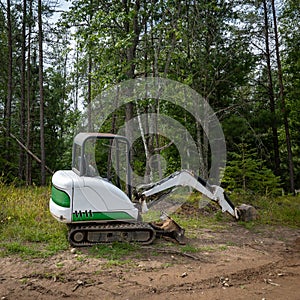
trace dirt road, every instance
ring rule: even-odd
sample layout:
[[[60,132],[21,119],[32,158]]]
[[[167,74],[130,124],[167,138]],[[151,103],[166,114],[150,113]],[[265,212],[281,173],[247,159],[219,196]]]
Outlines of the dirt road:
[[[233,222],[222,229],[215,231],[205,229],[197,230],[188,242],[192,249],[199,248],[197,252],[182,253],[179,246],[175,246],[164,240],[158,240],[153,245],[140,249],[131,255],[116,261],[93,257],[85,250],[74,254],[69,250],[47,259],[34,259],[26,260],[16,257],[10,257],[0,258],[0,296],[1,300],[18,299],[106,299],[178,299],[182,300],[187,299],[260,299],[277,299],[300,299],[300,229],[291,229],[280,227],[261,227],[249,230],[237,223]]]

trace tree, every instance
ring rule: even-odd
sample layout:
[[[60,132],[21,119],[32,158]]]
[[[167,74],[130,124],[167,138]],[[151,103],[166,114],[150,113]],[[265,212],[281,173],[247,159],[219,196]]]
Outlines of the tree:
[[[294,174],[295,176],[295,185],[296,187],[300,185],[300,179],[298,171],[300,167],[299,159],[300,155],[300,137],[298,129],[300,125],[299,121],[300,105],[300,33],[299,35],[300,30],[299,23],[300,25],[299,0],[288,0],[284,2],[284,6],[282,14],[280,18],[280,34],[282,38],[282,42],[284,46],[281,52],[283,78],[285,86],[284,91],[284,96],[286,104],[286,108],[288,112],[290,131],[292,142],[293,159],[295,170]]]
[[[224,182],[228,190],[238,193],[269,195],[280,195],[281,191],[280,184],[280,178],[274,175],[272,171],[266,167],[264,163],[257,155],[255,149],[247,149],[250,147],[246,144],[238,144],[236,152],[230,152],[230,160],[226,169],[224,178]]]
[[[44,129],[45,131],[44,124],[44,92],[43,81],[44,77],[43,70],[43,36],[42,15],[42,1],[38,0],[38,29],[39,51],[39,85],[40,107],[40,139],[41,161],[41,184],[45,186],[46,180],[45,158],[45,140]]]
[[[7,8],[6,6],[7,14],[7,48],[8,48],[7,67],[8,72],[7,79],[7,98],[5,106],[5,116],[4,114],[6,133],[6,160],[10,162],[10,157],[11,157],[9,149],[10,149],[10,145],[11,123],[11,113],[12,99],[13,77],[13,49],[12,32],[11,9],[11,4],[10,0],[7,0]]]
[[[26,145],[27,149],[32,150],[32,143],[31,135],[32,129],[32,97],[33,93],[32,82],[32,72],[31,59],[32,61],[31,52],[31,38],[32,34],[33,12],[33,1],[29,0],[28,30],[27,47],[27,55],[26,66],[27,70],[26,95],[26,120],[27,124],[26,139]],[[25,177],[26,184],[29,185],[32,183],[32,159],[29,153],[27,151],[26,154]]]
[[[290,191],[295,195],[294,171],[293,158],[291,145],[290,128],[289,130],[288,114],[286,108],[284,89],[283,77],[281,63],[281,59],[279,47],[280,47],[279,42],[278,30],[277,23],[276,9],[274,0],[271,0],[274,28],[275,47],[276,53],[277,69],[279,88],[279,95],[281,103],[281,107],[284,125],[286,144],[288,156],[289,177],[290,181]]]
[[[21,58],[21,81],[20,114],[20,139],[24,145],[25,143],[25,132],[26,126],[25,122],[26,104],[26,92],[25,94],[26,88],[26,33],[26,23],[27,15],[27,1],[23,0],[23,6],[22,25]],[[19,157],[19,179],[22,180],[24,179],[24,174],[25,164],[24,166],[25,157],[23,149],[20,148]]]
[[[268,84],[268,91],[270,111],[272,115],[271,119],[272,137],[273,141],[274,157],[274,171],[276,175],[280,175],[280,165],[279,146],[278,135],[276,115],[276,108],[274,91],[273,80],[271,61],[272,57],[269,45],[270,44],[269,35],[269,23],[267,3],[265,0],[263,2],[264,21],[265,43],[265,55],[267,64]]]
[[[24,167],[26,183],[45,183],[47,173],[43,171],[47,165],[51,170],[70,165],[71,142],[80,104],[80,98],[84,98],[84,105],[91,103],[96,95],[124,80],[152,76],[164,77],[187,84],[199,93],[213,109],[222,123],[230,152],[238,152],[234,145],[247,142],[249,149],[256,149],[256,156],[267,169],[271,169],[293,188],[291,180],[294,176],[299,181],[300,154],[299,117],[299,19],[298,0],[285,0],[279,10],[276,1],[231,1],[179,0],[153,1],[139,0],[129,1],[75,0],[58,27],[48,21],[56,8],[54,1],[24,0],[20,2],[6,0],[0,2],[0,112],[2,117],[0,147],[3,154],[0,160],[1,170],[10,173],[11,178],[24,179]],[[133,164],[140,174],[153,175],[151,157],[165,157],[168,173],[180,168],[180,157],[172,140],[158,134],[147,134],[159,125],[160,116],[165,114],[183,125],[197,143],[201,176],[208,178],[210,166],[210,142],[207,135],[208,124],[199,124],[189,112],[158,97],[123,105],[113,112],[103,126],[104,131],[116,133],[126,123],[134,117],[149,116],[139,124],[141,138],[133,143],[132,152],[135,160]],[[76,50],[69,49],[70,27],[74,27]],[[33,160],[29,151],[41,157],[42,165]],[[158,160],[158,175],[162,176],[162,168]],[[118,95],[114,102],[106,105],[118,106]],[[7,153],[16,153],[19,163],[12,157]],[[125,91],[130,98],[134,91]],[[127,127],[127,134],[130,139],[131,130]],[[20,147],[16,139],[26,146]],[[295,169],[292,176],[292,162]],[[28,150],[25,160],[23,155]]]
[[[94,94],[115,83],[138,76],[161,76],[188,83],[201,94],[215,108],[223,111],[228,103],[228,99],[232,93],[233,87],[246,81],[246,76],[253,62],[250,53],[245,46],[243,38],[237,34],[238,26],[232,26],[232,21],[235,17],[233,11],[234,5],[224,1],[202,2],[186,1],[183,5],[182,1],[162,1],[155,3],[145,1],[99,2],[82,1],[74,1],[67,18],[70,24],[80,27],[77,32],[78,44],[83,44],[85,53],[93,53],[94,61],[92,72]],[[207,178],[209,167],[209,149],[208,140],[200,125],[194,126],[195,119],[182,118],[181,110],[177,109],[176,116],[198,140],[199,152],[203,154],[201,173]],[[161,111],[161,102],[157,99],[153,99],[136,108],[133,102],[125,106],[125,120],[127,121],[140,112],[154,113],[158,115]],[[158,136],[145,136],[144,145],[147,156],[146,160],[161,148]],[[148,119],[146,126],[156,126],[156,119]],[[94,13],[92,18],[88,18],[91,9]],[[87,64],[89,56],[83,56]],[[89,19],[87,23],[82,26],[83,21]],[[129,138],[131,130],[126,130]],[[145,169],[149,170],[147,161]],[[170,110],[171,114],[176,111]]]

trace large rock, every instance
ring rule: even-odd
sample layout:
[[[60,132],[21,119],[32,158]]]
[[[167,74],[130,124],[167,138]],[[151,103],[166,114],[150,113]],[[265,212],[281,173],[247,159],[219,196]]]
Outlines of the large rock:
[[[241,204],[241,205],[237,207],[237,208],[239,215],[239,220],[247,222],[257,220],[259,217],[259,215],[257,211],[253,206],[245,204]]]

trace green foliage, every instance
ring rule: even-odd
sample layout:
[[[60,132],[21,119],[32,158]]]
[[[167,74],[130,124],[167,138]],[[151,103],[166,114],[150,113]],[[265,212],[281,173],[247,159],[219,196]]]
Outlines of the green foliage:
[[[227,148],[236,153],[234,144],[246,141],[253,149],[260,145],[261,162],[254,158],[244,162],[251,170],[259,170],[256,181],[264,181],[257,187],[259,193],[273,193],[276,179],[272,178],[271,169],[281,176],[284,186],[288,180],[286,147],[281,106],[279,102],[276,64],[272,64],[273,90],[269,90],[269,76],[266,70],[264,33],[265,29],[263,25],[264,12],[262,2],[218,1],[160,1],[156,3],[144,1],[104,1],[74,0],[57,24],[46,23],[55,8],[43,7],[44,19],[44,55],[46,63],[44,67],[45,127],[46,165],[53,170],[69,168],[71,160],[71,146],[78,117],[78,100],[86,107],[91,95],[92,99],[107,88],[126,79],[151,76],[160,76],[188,84],[208,101],[222,122],[227,142]],[[31,115],[31,128],[24,124],[25,135],[21,138],[20,117],[23,111],[21,101],[21,79],[22,5],[12,2],[13,74],[12,132],[25,142],[26,132],[30,133],[31,150],[38,156],[40,152],[39,133],[38,58],[37,54],[36,33],[33,29],[36,24],[37,5],[27,1],[26,34],[26,50],[31,50],[30,65],[25,66],[26,75],[30,81],[25,90],[25,94],[30,96],[30,108],[25,105],[26,115]],[[287,110],[290,124],[295,170],[296,186],[300,181],[300,169],[299,102],[300,87],[299,73],[299,0],[285,0],[278,11],[282,62]],[[169,116],[182,124],[189,132],[204,156],[205,165],[202,169],[209,170],[209,153],[204,145],[205,133],[195,125],[195,120],[180,108],[153,99],[147,103],[143,99],[140,107],[141,113],[158,112]],[[0,170],[11,183],[17,176],[20,184],[25,178],[25,159],[20,158],[20,170],[18,159],[20,148],[13,139],[8,147],[4,131],[1,127],[0,149],[2,154],[0,161]],[[6,106],[8,77],[7,62],[8,55],[7,12],[4,4],[0,9],[0,75],[0,115],[4,119]],[[167,174],[180,169],[180,158],[174,145],[158,153],[163,156],[167,166]],[[138,139],[133,148],[134,156],[133,169],[140,175],[144,175],[146,165],[142,140]],[[103,132],[116,132],[124,124],[125,112],[124,107],[111,115],[103,127]],[[281,170],[273,165],[274,148],[273,133],[270,127],[276,123],[278,129]],[[40,165],[33,160],[31,171],[32,181],[36,184],[40,184]],[[169,143],[167,137],[160,137],[159,143],[147,137],[152,156],[153,150]],[[244,182],[248,185],[241,188],[256,191],[256,185],[248,186],[255,179],[252,175],[251,179]],[[275,113],[270,110],[270,91],[274,94]],[[271,61],[275,61],[274,45],[270,42]],[[270,21],[270,33],[275,32]],[[6,154],[16,154],[9,158]],[[33,10],[30,16],[30,3]],[[256,44],[260,47],[253,51]]]
[[[230,157],[226,168],[224,176],[223,181],[229,191],[233,191],[236,193],[246,194],[248,193],[253,194],[268,195],[279,195],[281,192],[280,183],[280,179],[274,175],[272,171],[265,166],[263,160],[257,157],[257,155],[253,150],[249,150],[246,144],[237,144],[238,152],[233,152],[229,154]]]
[[[300,110],[300,30],[299,23],[300,25],[299,0],[287,0],[280,20],[282,23],[281,31],[285,44],[285,48],[283,54],[283,73],[285,84],[285,89],[286,103],[289,114],[289,122],[291,133],[293,155],[294,155],[295,176],[296,188],[299,188],[300,180],[300,172],[298,171],[300,167],[300,144],[299,146],[300,136],[299,130],[300,122],[299,118]],[[283,152],[283,156],[288,156],[284,148]]]

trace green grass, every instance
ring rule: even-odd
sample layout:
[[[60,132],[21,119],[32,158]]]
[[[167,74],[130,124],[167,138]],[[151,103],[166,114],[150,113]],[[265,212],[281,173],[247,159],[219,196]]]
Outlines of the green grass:
[[[261,211],[261,222],[265,224],[284,225],[292,227],[300,227],[300,197],[287,196],[283,196],[277,198],[269,199],[265,197],[258,199],[257,204],[258,207]]]
[[[195,253],[199,252],[199,248],[191,245],[186,245],[182,246],[180,250],[182,251],[180,252],[187,253],[185,252],[191,253]]]
[[[67,229],[65,225],[58,222],[51,216],[48,207],[50,196],[50,189],[47,187],[21,187],[7,186],[0,182],[0,205],[1,209],[0,214],[0,256],[4,256],[14,254],[18,254],[22,256],[45,257],[66,249],[68,248],[68,243],[66,237]]]
[[[122,243],[115,242],[117,243],[109,244],[97,245],[93,246],[89,252],[95,257],[104,258],[108,259],[110,261],[118,261],[123,258],[127,257],[133,253],[136,253],[140,248],[140,246],[136,244]]]
[[[88,250],[88,256],[93,256],[91,257],[97,258],[106,259],[106,263],[102,266],[108,268],[115,266],[125,266],[132,265],[133,261],[129,258],[133,257],[136,258],[140,255],[139,249],[140,251],[140,246],[136,244],[122,243],[115,242],[115,243],[110,244],[96,245],[92,247]]]
[[[256,225],[261,225],[284,226],[294,228],[300,228],[300,196],[287,196],[273,197],[242,194],[244,195],[233,193],[230,197],[233,203],[237,206],[243,203],[253,205],[257,210],[259,215],[259,219],[251,222],[245,222],[239,221],[239,224],[248,229],[255,229]],[[235,219],[227,213],[223,213],[219,207],[217,211],[212,211],[205,215],[186,215],[188,216],[176,215],[172,216],[182,227],[186,229],[186,235],[190,238],[197,237],[197,230],[203,228],[213,231],[217,231],[222,229]],[[197,208],[199,196],[195,193],[195,197],[188,200]]]
[[[249,229],[253,228],[257,224],[279,225],[286,226],[294,228],[300,228],[300,196],[291,196],[269,197],[265,196],[245,195],[240,195],[232,194],[233,201],[235,199],[234,203],[244,203],[253,205],[258,210],[259,216],[259,220],[252,222],[239,222],[243,225]]]

